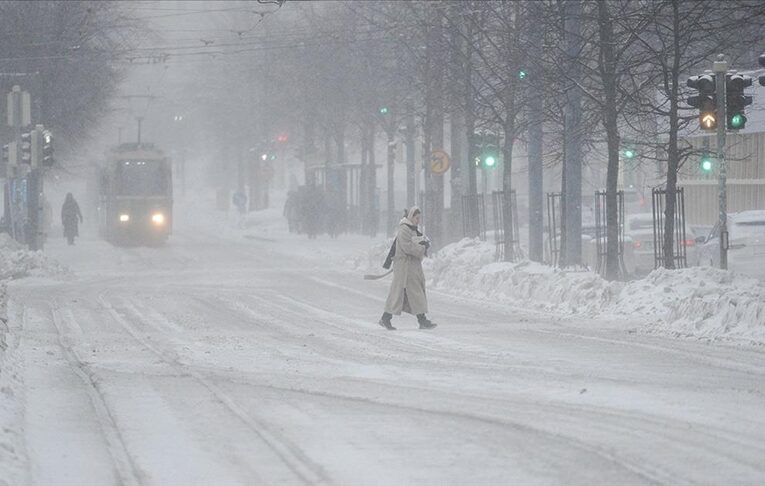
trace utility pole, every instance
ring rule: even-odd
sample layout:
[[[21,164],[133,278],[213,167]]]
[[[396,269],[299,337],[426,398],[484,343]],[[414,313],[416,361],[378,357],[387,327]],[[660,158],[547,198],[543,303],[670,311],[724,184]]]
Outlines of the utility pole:
[[[720,268],[724,270],[728,268],[727,254],[728,246],[727,215],[727,163],[725,159],[726,125],[726,76],[728,64],[723,55],[721,53],[713,64],[713,71],[715,75],[717,107],[717,152],[719,168],[719,177],[718,182],[719,194],[720,258]]]
[[[127,99],[129,104],[133,99],[146,99],[146,108],[144,111],[148,110],[149,103],[157,97],[153,95],[125,95],[119,97],[123,99]],[[142,122],[144,118],[145,113],[142,115],[136,116],[137,126],[137,142],[140,146],[142,138]]]

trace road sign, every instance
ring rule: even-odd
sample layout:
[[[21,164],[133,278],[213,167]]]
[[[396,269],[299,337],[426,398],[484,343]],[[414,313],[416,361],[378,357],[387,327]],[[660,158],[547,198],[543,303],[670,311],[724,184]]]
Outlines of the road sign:
[[[434,150],[431,155],[430,168],[432,173],[438,175],[442,175],[448,171],[450,167],[450,157],[445,151],[441,150]]]

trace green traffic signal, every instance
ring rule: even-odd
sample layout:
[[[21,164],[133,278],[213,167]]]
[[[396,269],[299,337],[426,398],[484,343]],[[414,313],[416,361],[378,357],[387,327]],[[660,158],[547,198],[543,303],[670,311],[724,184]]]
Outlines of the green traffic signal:
[[[489,168],[495,167],[496,163],[496,158],[490,155],[486,157],[484,161],[484,165]]]
[[[745,127],[746,121],[746,117],[741,113],[735,113],[730,117],[729,124],[729,129],[740,129]]]
[[[707,173],[711,172],[713,170],[714,166],[713,160],[712,157],[708,154],[704,154],[701,159],[700,166],[702,172]]]
[[[388,112],[388,107],[386,106],[384,106],[380,108],[379,111],[380,114],[387,114]]]
[[[528,75],[527,71],[523,70],[520,70],[518,74],[520,80],[524,80]]]
[[[624,149],[623,152],[623,156],[627,159],[632,159],[636,156],[636,152],[632,149]]]

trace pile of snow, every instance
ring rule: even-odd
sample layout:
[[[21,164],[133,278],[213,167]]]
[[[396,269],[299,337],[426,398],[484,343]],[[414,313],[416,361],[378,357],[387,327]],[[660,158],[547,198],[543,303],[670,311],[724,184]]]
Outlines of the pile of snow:
[[[21,391],[23,386],[21,382],[22,370],[22,364],[17,352],[13,350],[5,350],[4,346],[0,350],[0,468],[2,472],[0,476],[0,486],[23,484],[25,476],[23,442],[21,426],[23,419],[22,411],[19,403]],[[0,326],[5,326],[4,321]]]
[[[424,269],[430,285],[438,289],[475,298],[484,298],[558,313],[596,315],[602,313],[621,290],[623,283],[606,281],[593,272],[567,272],[534,262],[524,261],[515,263],[505,262],[494,263],[495,249],[494,245],[475,239],[465,239],[441,249],[433,258],[424,261]]]
[[[57,276],[69,274],[68,269],[39,251],[29,251],[5,234],[0,234],[0,461],[3,471],[0,485],[22,483],[24,478],[23,455],[23,442],[21,438],[20,425],[23,421],[18,396],[22,387],[21,380],[21,364],[13,343],[8,341],[13,337],[9,332],[7,321],[7,281],[30,276]]]
[[[50,258],[40,251],[29,251],[4,233],[0,235],[0,281],[22,278],[28,276],[54,276],[68,274],[69,270],[56,261]]]
[[[575,272],[565,271],[529,261],[494,263],[495,245],[474,239],[464,239],[442,249],[432,258],[425,260],[423,264],[429,286],[450,293],[558,313],[606,317],[612,315],[633,317],[647,324],[644,331],[707,339],[727,339],[765,343],[765,286],[757,280],[709,267],[699,267],[677,270],[657,269],[642,279],[629,282],[610,282],[589,271]],[[354,261],[355,267],[362,270],[367,263],[378,269],[388,247],[382,244],[374,247]]]

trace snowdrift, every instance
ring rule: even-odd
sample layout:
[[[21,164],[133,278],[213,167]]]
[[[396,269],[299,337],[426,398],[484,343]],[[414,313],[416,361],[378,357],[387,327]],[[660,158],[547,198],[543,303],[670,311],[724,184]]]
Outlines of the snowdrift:
[[[20,481],[24,474],[23,465],[23,447],[20,428],[22,422],[18,395],[22,387],[20,378],[22,365],[13,350],[13,345],[9,351],[7,316],[7,283],[12,280],[30,276],[60,276],[70,274],[68,269],[39,251],[27,251],[6,234],[0,234],[0,443],[0,468],[4,473],[0,480],[0,484],[17,484],[15,480]]]
[[[642,279],[629,282],[609,282],[592,272],[568,272],[530,261],[494,263],[494,245],[474,239],[464,239],[441,249],[434,257],[424,260],[424,267],[429,286],[446,292],[557,313],[605,317],[612,315],[633,317],[647,323],[641,330],[711,340],[734,340],[738,342],[765,343],[765,286],[755,279],[708,267],[697,267],[679,270],[657,269]],[[379,269],[387,247],[381,243],[353,261],[356,268]]]

